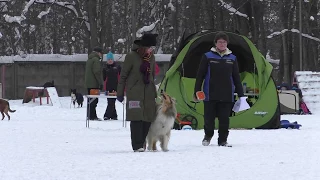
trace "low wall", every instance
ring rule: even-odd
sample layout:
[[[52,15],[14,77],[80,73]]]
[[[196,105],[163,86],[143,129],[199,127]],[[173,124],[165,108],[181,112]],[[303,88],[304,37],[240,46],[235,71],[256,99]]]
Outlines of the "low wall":
[[[84,84],[86,58],[79,59],[79,56],[75,59],[71,59],[63,60],[52,59],[47,56],[41,56],[44,58],[36,59],[40,57],[32,55],[37,58],[24,58],[20,59],[15,56],[6,58],[2,57],[0,59],[0,82],[3,86],[1,94],[3,98],[10,99],[22,99],[24,95],[25,89],[28,86],[42,86],[46,82],[54,80],[55,85],[59,96],[70,96],[70,89],[76,88],[78,92],[85,94],[87,93]],[[158,65],[159,65],[160,71],[156,78],[156,83],[159,83],[162,79],[169,66],[168,56],[167,55],[164,61],[163,56],[160,58],[156,56],[156,60]],[[121,65],[124,58],[121,55],[121,59],[117,59],[117,56],[115,56],[118,64]],[[62,56],[56,55],[60,57]]]
[[[4,56],[0,56],[0,82],[3,86],[1,96],[7,99],[22,99],[24,95],[25,87],[30,86],[42,86],[46,82],[54,80],[57,91],[60,96],[70,96],[70,89],[75,88],[80,92],[84,94],[87,92],[84,86],[84,81],[85,65],[88,55],[84,54],[71,55],[49,54],[27,54],[29,55]],[[171,56],[171,54],[155,54],[156,61],[160,68],[160,72],[156,77],[156,84],[160,83],[168,69]],[[114,54],[117,63],[121,65],[125,58],[125,54]],[[273,76],[277,75],[278,70],[273,71]],[[105,55],[103,59],[105,62]]]

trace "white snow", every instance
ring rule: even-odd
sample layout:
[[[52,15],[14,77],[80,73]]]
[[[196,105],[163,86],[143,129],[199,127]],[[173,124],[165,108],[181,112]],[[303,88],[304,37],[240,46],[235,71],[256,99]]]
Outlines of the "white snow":
[[[157,20],[157,21],[147,26],[144,26],[137,31],[136,33],[136,37],[140,38],[140,36],[141,38],[144,32],[149,32],[153,30],[156,26],[159,21],[160,23],[160,20]]]
[[[235,14],[239,16],[246,17],[244,18],[248,19],[248,15],[245,14],[240,12],[235,8],[231,6],[231,5],[227,3],[222,0],[219,0],[222,4],[224,8],[225,8],[232,13],[230,13],[231,15]]]
[[[50,7],[46,10],[48,11],[44,11],[40,12],[38,16],[36,16],[40,19],[45,15],[49,14],[51,9],[51,7]]]
[[[275,64],[279,64],[280,63],[280,59],[272,59],[270,55],[270,51],[268,51],[266,55],[266,60],[271,63]]]
[[[3,13],[8,12],[8,7],[6,3],[10,1],[8,0],[2,0],[2,3],[0,0],[0,12]]]
[[[117,40],[118,43],[122,43],[122,44],[126,42],[126,39],[121,39],[123,38]]]
[[[31,33],[35,31],[36,27],[35,25],[30,25],[29,32]]]
[[[157,51],[157,54],[162,54],[163,52],[162,48],[160,46]]]
[[[319,129],[320,125],[319,116],[311,115],[304,116],[292,115],[281,116],[290,121],[298,121],[302,126],[300,130],[289,130],[285,129],[273,130],[230,130],[229,141],[233,146],[232,148],[216,147],[217,135],[212,140],[212,145],[205,147],[200,144],[204,134],[203,130],[191,130],[181,131],[173,130],[169,145],[169,152],[150,152],[134,153],[131,148],[129,121],[126,127],[122,127],[122,105],[116,101],[119,120],[115,121],[90,121],[90,128],[85,128],[86,102],[82,108],[70,108],[71,97],[59,97],[63,108],[57,108],[49,105],[37,106],[38,100],[34,103],[22,104],[22,100],[10,100],[10,108],[18,111],[11,113],[11,121],[6,120],[0,121],[0,175],[1,179],[9,180],[49,179],[70,180],[74,179],[81,180],[128,180],[132,179],[151,180],[179,179],[188,180],[206,179],[241,180],[295,179],[303,180],[320,179],[320,174],[318,170],[320,163]],[[97,113],[99,117],[103,116],[107,103],[107,99],[99,99]]]
[[[173,4],[172,5],[172,0],[170,0],[168,4],[168,8],[172,9],[171,10],[171,11],[175,11],[175,8]]]
[[[313,16],[312,16],[310,16],[310,20],[312,20],[313,22],[314,18]]]
[[[15,37],[16,39],[20,39],[21,37],[20,31],[19,31],[18,27],[15,27]]]
[[[269,38],[273,38],[273,37],[284,33],[290,31],[295,33],[299,33],[301,32],[297,29],[293,29],[287,30],[289,29],[282,29],[284,30],[274,32],[266,37]],[[304,37],[314,40],[318,42],[320,42],[320,39],[304,33],[301,33],[303,37]]]
[[[35,1],[36,0],[29,0],[29,1],[25,6],[22,12],[24,16],[26,13],[27,13],[30,7]]]
[[[19,24],[21,24],[22,21],[26,19],[27,18],[23,15],[19,16],[11,16],[7,14],[3,15],[3,17],[4,17],[6,22],[11,23],[15,22]]]
[[[53,3],[56,3],[58,5],[63,6],[67,8],[72,11],[73,11],[74,14],[78,17],[79,17],[79,15],[75,7],[74,8],[75,2],[71,3],[69,2],[57,2],[53,1]]]
[[[304,102],[305,102],[309,109],[312,113],[318,113],[318,111],[320,108],[320,72],[304,71],[296,71],[295,74],[298,85],[302,92]]]
[[[25,88],[30,89],[32,89],[37,90],[38,88],[38,90],[43,89],[44,89],[44,87],[40,87],[32,86],[28,86]]]

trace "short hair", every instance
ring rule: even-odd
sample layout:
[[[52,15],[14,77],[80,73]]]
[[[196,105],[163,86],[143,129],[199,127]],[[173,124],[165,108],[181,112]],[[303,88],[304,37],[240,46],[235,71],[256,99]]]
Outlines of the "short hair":
[[[215,36],[214,41],[216,44],[218,40],[221,39],[225,40],[225,41],[229,42],[229,38],[227,34],[223,32],[218,32]]]

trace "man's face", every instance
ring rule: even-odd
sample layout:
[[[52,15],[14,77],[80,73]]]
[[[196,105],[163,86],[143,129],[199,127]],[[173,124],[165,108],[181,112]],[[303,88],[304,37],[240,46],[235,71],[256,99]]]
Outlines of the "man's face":
[[[228,44],[226,40],[222,39],[218,39],[216,43],[216,48],[220,51],[225,51],[227,48],[227,44]]]
[[[102,57],[102,53],[98,52],[99,57],[101,58]]]

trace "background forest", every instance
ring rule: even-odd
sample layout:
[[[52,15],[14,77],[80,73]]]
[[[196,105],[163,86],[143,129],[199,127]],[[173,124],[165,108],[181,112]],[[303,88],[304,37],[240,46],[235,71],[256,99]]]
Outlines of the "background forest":
[[[293,72],[297,70],[319,70],[320,30],[320,0],[314,0],[0,0],[0,56],[31,54],[82,54],[90,52],[93,46],[99,45],[106,49],[110,49],[115,53],[127,53],[130,49],[133,41],[139,34],[142,27],[155,25],[155,30],[159,35],[157,53],[172,54],[184,31],[189,34],[206,29],[222,30],[240,33],[248,37],[269,60],[279,59],[279,66],[278,81],[290,82]],[[302,69],[300,67],[300,46],[302,53]],[[302,38],[302,47],[299,42],[300,34]],[[300,29],[301,22],[301,35]]]

